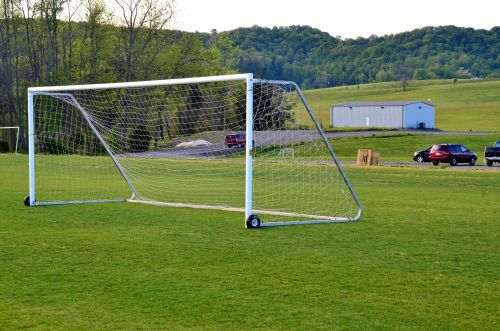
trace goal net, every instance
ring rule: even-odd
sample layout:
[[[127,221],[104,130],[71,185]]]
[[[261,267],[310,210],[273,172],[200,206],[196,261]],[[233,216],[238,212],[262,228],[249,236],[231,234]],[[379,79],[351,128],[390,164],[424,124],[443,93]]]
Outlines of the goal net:
[[[341,222],[357,220],[361,214],[361,206],[327,139],[319,126],[302,93],[294,82],[255,80],[251,74],[143,82],[32,88],[28,91],[30,126],[30,193],[26,205],[124,201],[148,203],[169,206],[225,210],[244,213],[248,227],[317,222]]]

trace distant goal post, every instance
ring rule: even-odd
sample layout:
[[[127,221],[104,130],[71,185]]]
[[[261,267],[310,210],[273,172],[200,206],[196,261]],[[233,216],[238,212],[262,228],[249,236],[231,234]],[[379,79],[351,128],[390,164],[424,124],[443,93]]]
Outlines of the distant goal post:
[[[20,127],[18,126],[0,126],[0,141],[4,141],[3,139],[8,140],[5,142],[9,143],[10,137],[10,136],[4,134],[5,131],[9,132],[10,131],[15,131],[15,142],[13,148],[13,153],[18,154],[19,143],[19,139]],[[4,137],[7,136],[7,138]]]
[[[177,207],[223,210],[244,213],[246,227],[297,224],[345,222],[359,220],[362,210],[361,204],[334,152],[299,87],[294,82],[254,79],[252,74],[231,75],[137,82],[28,88],[29,195],[25,201],[26,205],[86,203],[127,201]],[[128,187],[129,196],[124,195],[124,186]]]

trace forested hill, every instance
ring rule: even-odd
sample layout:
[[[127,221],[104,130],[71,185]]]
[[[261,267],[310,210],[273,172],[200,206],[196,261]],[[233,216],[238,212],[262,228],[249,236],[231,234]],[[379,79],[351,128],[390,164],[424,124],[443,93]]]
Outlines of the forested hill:
[[[389,81],[402,79],[471,78],[500,77],[500,27],[495,27],[489,30],[478,30],[453,26],[427,27],[393,35],[377,36],[344,40],[308,26],[300,26],[265,28],[256,26],[249,28],[241,28],[228,32],[237,47],[241,49],[238,68],[240,72],[251,72],[268,79],[283,79],[296,81],[305,88],[312,88],[371,82]]]

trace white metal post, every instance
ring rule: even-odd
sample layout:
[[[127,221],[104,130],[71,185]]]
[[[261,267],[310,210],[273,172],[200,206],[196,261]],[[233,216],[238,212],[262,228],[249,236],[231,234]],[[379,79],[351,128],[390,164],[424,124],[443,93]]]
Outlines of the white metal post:
[[[245,172],[246,176],[245,181],[245,222],[252,213],[252,170],[253,144],[253,74],[247,74],[246,85],[247,90],[246,95],[246,145],[246,167]]]
[[[15,153],[18,154],[18,149],[19,135],[20,129],[18,126],[17,129],[16,140],[15,149]]]
[[[33,93],[28,90],[28,136],[29,158],[29,205],[34,206],[36,201],[35,194],[35,142],[34,123],[35,119],[33,97]]]

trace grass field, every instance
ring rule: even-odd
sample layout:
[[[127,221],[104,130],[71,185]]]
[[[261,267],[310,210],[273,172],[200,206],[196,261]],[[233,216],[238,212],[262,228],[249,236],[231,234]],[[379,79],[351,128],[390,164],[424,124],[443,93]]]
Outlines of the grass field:
[[[494,142],[500,140],[500,134],[453,134],[449,135],[433,134],[415,134],[392,132],[385,132],[379,135],[343,137],[342,136],[330,138],[329,140],[336,154],[341,161],[354,161],[357,156],[357,150],[363,148],[368,148],[380,152],[381,157],[379,161],[413,162],[412,156],[415,151],[423,150],[435,144],[444,143],[457,143],[462,144],[478,154],[478,163],[483,164],[483,151],[486,146],[492,146]],[[318,157],[324,157],[329,154],[326,148],[321,148],[323,142],[314,141],[306,142],[303,146],[299,144],[294,146],[296,157],[315,158],[310,152],[316,152]],[[257,158],[267,155],[265,149],[261,152],[257,150]],[[320,147],[315,149],[308,146],[315,145]]]
[[[24,208],[21,202],[27,191],[27,166],[25,156],[0,155],[0,328],[77,329],[412,329],[496,330],[500,322],[499,239],[498,216],[500,212],[498,186],[500,179],[498,172],[399,168],[345,168],[364,205],[365,213],[361,221],[356,223],[270,228],[252,231],[243,228],[242,214],[237,213],[148,206],[125,203]],[[414,137],[402,137],[409,145]]]
[[[435,126],[440,129],[451,131],[455,130],[460,131],[500,131],[500,121],[496,120],[500,117],[500,80],[459,80],[455,83],[451,80],[428,80],[424,81],[410,81],[408,91],[403,91],[399,82],[365,84],[331,88],[306,91],[306,98],[326,129],[330,124],[330,108],[332,104],[350,101],[397,101],[418,100],[426,102],[431,99],[430,103],[436,106]]]

